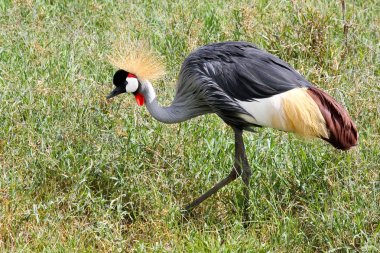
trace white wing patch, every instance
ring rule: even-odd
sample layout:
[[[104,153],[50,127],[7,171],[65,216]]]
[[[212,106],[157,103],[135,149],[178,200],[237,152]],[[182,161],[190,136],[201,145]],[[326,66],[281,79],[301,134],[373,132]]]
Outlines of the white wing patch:
[[[285,92],[268,98],[260,99],[255,99],[255,101],[243,101],[237,100],[238,104],[249,113],[252,117],[248,122],[263,126],[275,128],[281,130],[286,130],[286,125],[284,113],[282,107],[282,102],[283,96],[287,93]],[[243,119],[247,120],[246,118]]]
[[[249,122],[259,125],[296,133],[305,137],[321,137],[328,138],[329,135],[326,127],[326,123],[317,104],[308,93],[306,88],[295,88],[283,93],[275,95],[269,98],[259,99],[249,102],[237,100],[238,104],[249,113],[252,117]],[[243,119],[250,117],[246,116]]]

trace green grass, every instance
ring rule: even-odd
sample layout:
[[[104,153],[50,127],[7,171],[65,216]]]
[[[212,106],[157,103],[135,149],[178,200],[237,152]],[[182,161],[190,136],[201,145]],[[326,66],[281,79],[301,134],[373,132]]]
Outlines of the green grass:
[[[119,1],[79,2],[63,1],[53,4],[48,1],[5,1],[0,4],[0,251],[17,252],[153,252],[354,252],[380,252],[380,246],[380,84],[379,46],[380,6],[379,1],[346,1],[344,17],[340,1],[248,1],[241,3],[226,1],[134,1],[130,4]],[[155,85],[162,104],[169,105],[174,93],[175,80],[182,62],[191,49],[210,42],[232,40],[250,41],[289,62],[312,82],[326,90],[347,108],[357,125],[360,133],[360,145],[349,152],[339,152],[321,141],[304,141],[293,135],[269,129],[259,129],[257,133],[248,133],[244,135],[253,172],[251,187],[250,226],[245,230],[242,221],[243,184],[240,179],[222,190],[194,211],[194,217],[183,222],[179,209],[227,175],[233,163],[233,133],[216,115],[202,116],[177,125],[166,125],[153,120],[144,107],[137,107],[132,96],[119,96],[111,104],[105,103],[105,96],[112,88],[111,82],[114,69],[106,60],[112,49],[113,42],[121,38],[147,41],[164,59],[167,69],[167,76]]]

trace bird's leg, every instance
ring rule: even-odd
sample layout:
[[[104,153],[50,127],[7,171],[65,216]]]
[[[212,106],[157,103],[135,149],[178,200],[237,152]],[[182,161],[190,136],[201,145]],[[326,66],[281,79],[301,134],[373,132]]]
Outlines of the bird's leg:
[[[236,154],[237,152],[236,158],[238,163],[240,163],[242,168],[242,179],[245,185],[244,190],[244,204],[243,209],[244,221],[248,221],[249,219],[248,211],[249,203],[249,188],[250,178],[252,174],[251,168],[250,167],[246,156],[244,143],[242,135],[242,131],[238,129],[234,129],[235,133],[235,138],[237,149]]]
[[[219,182],[213,187],[205,193],[185,207],[185,211],[189,211],[200,204],[202,202],[215,193],[220,189],[234,180],[241,175],[242,171],[242,163],[244,166],[244,159],[242,159],[242,154],[245,155],[244,148],[244,146],[242,138],[242,130],[240,129],[235,129],[234,127],[235,137],[235,161],[234,166],[229,175],[225,178]],[[248,181],[249,183],[249,178]]]
[[[249,203],[249,184],[252,173],[246,156],[244,143],[242,135],[242,130],[240,129],[235,129],[234,127],[235,137],[235,163],[238,163],[242,169],[242,179],[245,185],[244,190],[244,202],[243,211],[244,221],[248,221],[249,219],[248,211]]]
[[[243,210],[244,220],[246,223],[249,219],[249,215],[248,210],[250,204],[249,191],[249,186],[250,178],[252,173],[250,168],[248,165],[247,167],[243,166],[243,169],[242,178],[245,185],[244,190],[244,203]]]
[[[193,209],[193,208],[197,206],[209,197],[215,193],[223,187],[233,181],[238,177],[240,176],[241,172],[241,168],[239,167],[234,167],[228,176],[219,182],[213,187],[205,193],[185,207],[185,211],[189,211]]]

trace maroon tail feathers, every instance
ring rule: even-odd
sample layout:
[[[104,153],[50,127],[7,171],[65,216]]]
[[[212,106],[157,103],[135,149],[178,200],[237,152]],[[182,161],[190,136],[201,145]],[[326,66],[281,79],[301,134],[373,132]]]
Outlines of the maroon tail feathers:
[[[358,133],[355,124],[350,117],[347,111],[339,104],[329,95],[323,91],[319,89],[314,87],[310,87],[307,91],[310,96],[311,96],[318,106],[326,122],[326,126],[329,132],[329,138],[322,138],[338,149],[347,150],[356,145],[358,141]]]

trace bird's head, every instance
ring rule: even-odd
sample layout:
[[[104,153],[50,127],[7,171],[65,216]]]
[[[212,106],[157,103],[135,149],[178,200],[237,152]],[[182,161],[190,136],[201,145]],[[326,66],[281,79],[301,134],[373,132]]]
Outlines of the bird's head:
[[[141,107],[144,103],[144,99],[143,95],[139,92],[140,85],[141,85],[136,75],[133,74],[121,69],[117,70],[119,71],[116,71],[113,77],[113,83],[116,87],[114,89],[107,97],[107,99],[109,99],[123,93],[133,93],[136,99],[136,101]]]

